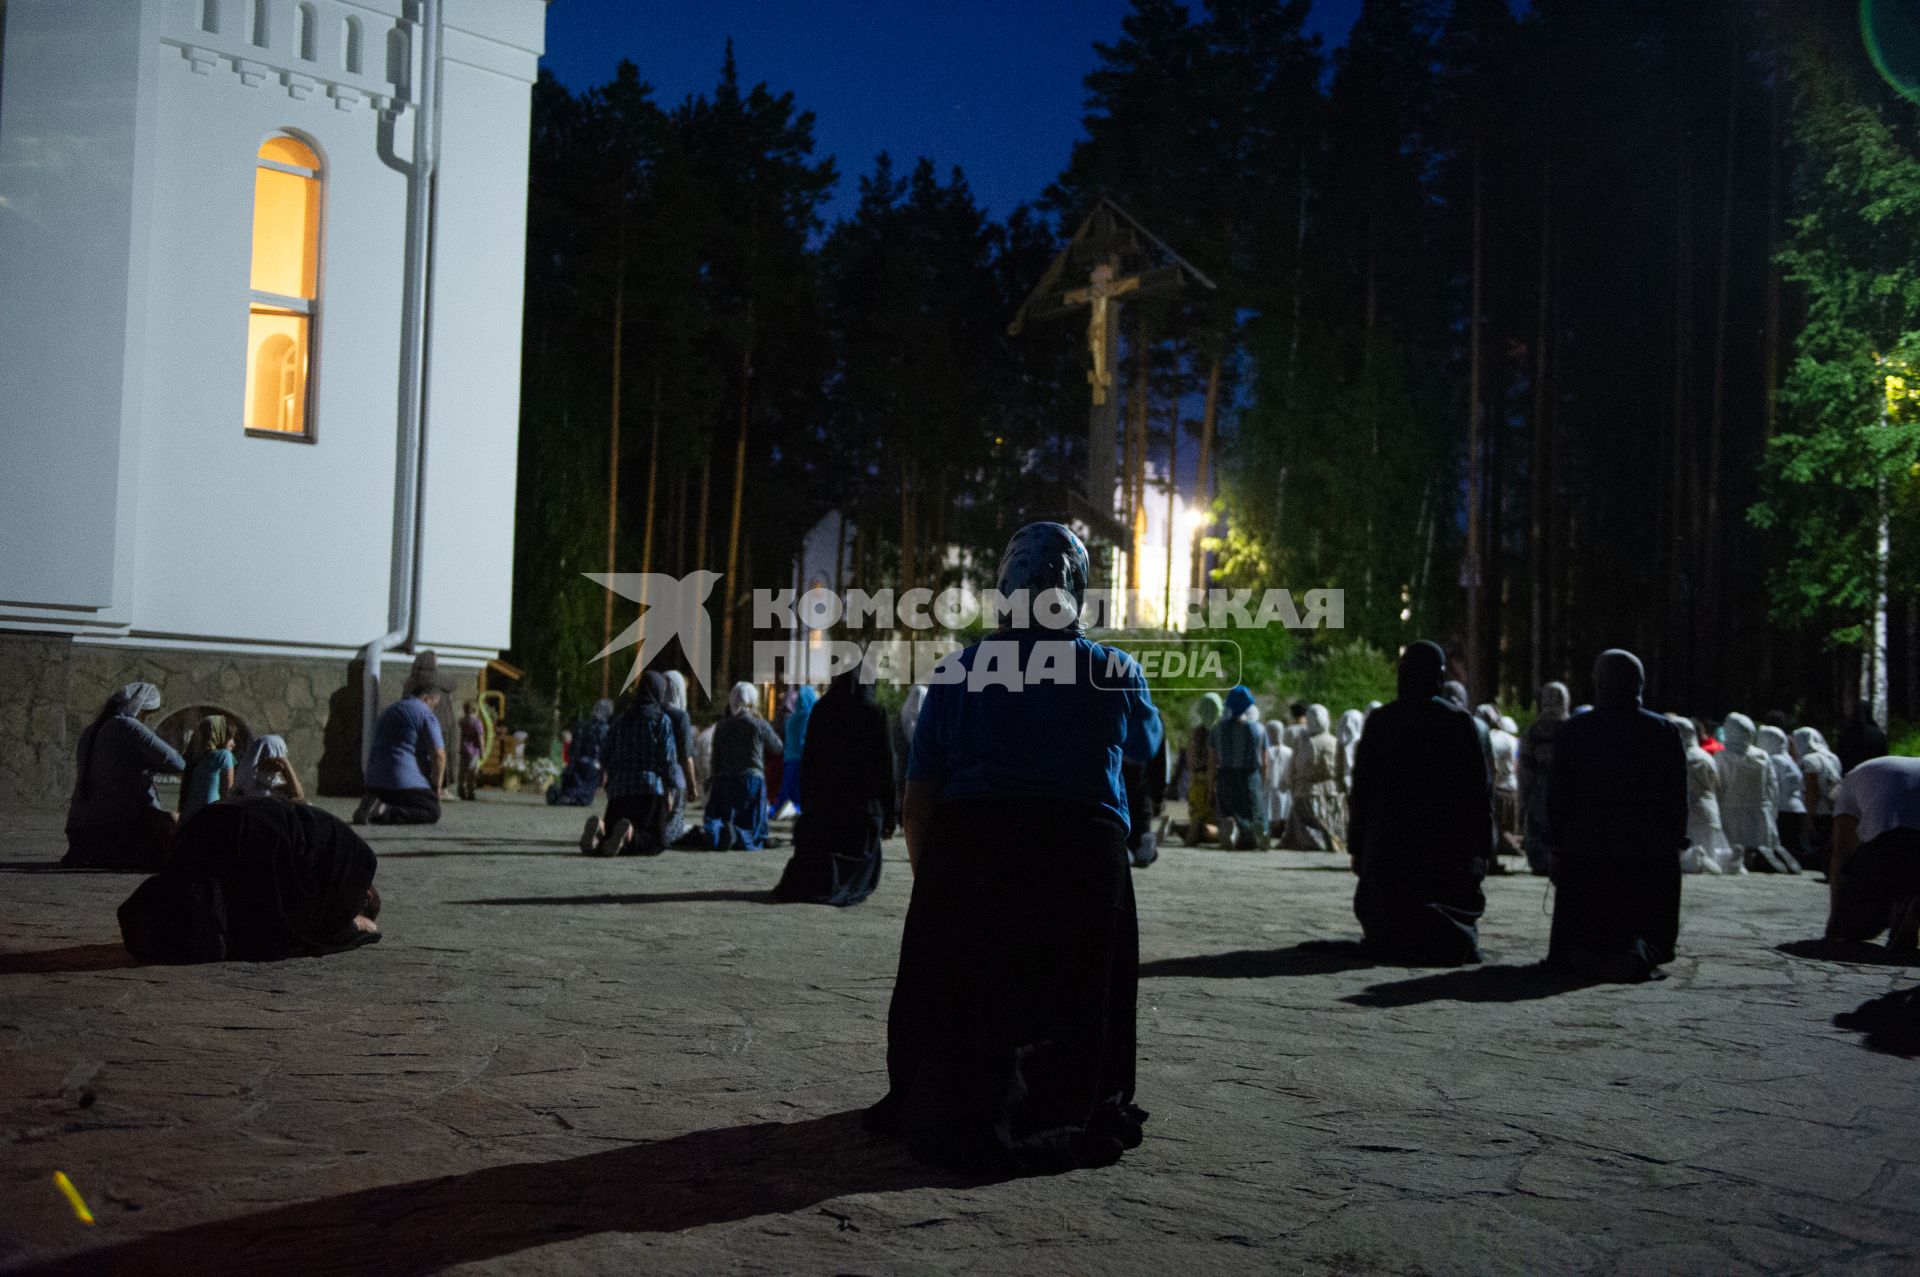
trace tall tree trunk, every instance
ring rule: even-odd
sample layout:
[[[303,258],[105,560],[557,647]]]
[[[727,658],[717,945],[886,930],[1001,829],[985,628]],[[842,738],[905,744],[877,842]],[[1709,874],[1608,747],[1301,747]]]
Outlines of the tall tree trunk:
[[[754,343],[754,304],[749,300],[746,317],[746,336],[743,345],[740,375],[739,427],[736,446],[726,566],[722,583],[723,607],[719,686],[730,686],[731,662],[736,598],[741,596],[742,584],[734,574],[739,561],[740,533],[751,401],[752,355]]]
[[[1465,562],[1462,573],[1467,588],[1466,623],[1467,679],[1470,693],[1477,694],[1486,681],[1482,665],[1482,618],[1484,583],[1482,509],[1485,478],[1483,471],[1482,331],[1483,317],[1483,188],[1481,135],[1477,126],[1472,144],[1471,205],[1471,255],[1470,314],[1467,334],[1469,371],[1467,520]]]
[[[1720,602],[1723,592],[1721,580],[1721,499],[1726,407],[1726,353],[1729,318],[1730,263],[1733,228],[1734,175],[1738,114],[1739,69],[1742,63],[1736,42],[1730,63],[1726,124],[1723,152],[1723,177],[1715,304],[1715,321],[1706,478],[1705,482],[1706,526],[1700,589],[1704,615],[1720,619]],[[1712,660],[1701,665],[1709,698],[1717,702],[1720,691],[1722,662]]]
[[[1137,625],[1139,618],[1139,597],[1142,585],[1140,558],[1144,543],[1145,510],[1144,506],[1151,348],[1146,317],[1143,310],[1137,310],[1135,323],[1134,382],[1126,451],[1125,513],[1128,537],[1126,584],[1126,602],[1119,615],[1121,626]]]
[[[608,502],[606,542],[606,573],[616,573],[620,460],[621,396],[623,364],[622,345],[624,322],[624,236],[616,255],[610,398]],[[607,589],[603,605],[603,649],[612,644],[614,591]],[[601,696],[608,696],[611,686],[611,662],[603,658],[601,662]]]
[[[1207,588],[1204,570],[1204,553],[1199,534],[1206,525],[1203,521],[1210,509],[1212,490],[1211,480],[1212,454],[1225,351],[1216,349],[1210,362],[1204,397],[1198,448],[1194,508],[1204,514],[1196,519],[1191,553],[1190,580],[1195,588]]]
[[[1770,440],[1777,431],[1778,397],[1781,341],[1781,270],[1773,255],[1779,236],[1781,208],[1781,115],[1785,88],[1777,77],[1769,92],[1769,122],[1767,228],[1768,267],[1765,300],[1764,355],[1764,419],[1765,437]]]
[[[696,529],[696,543],[693,567],[704,568],[708,566],[708,541],[710,521],[710,503],[712,460],[712,447],[710,442],[702,457]]]
[[[653,385],[651,436],[649,448],[641,572],[649,575],[653,570],[653,555],[659,451],[661,431],[661,376],[656,372]],[[643,575],[641,605],[646,606],[648,593]]]
[[[1529,571],[1530,575],[1529,692],[1535,692],[1545,683],[1546,636],[1546,596],[1548,577],[1547,512],[1550,488],[1551,451],[1548,427],[1550,328],[1551,324],[1552,198],[1551,159],[1543,160],[1540,173],[1540,252],[1533,378],[1532,433],[1529,473]]]
[[[1175,395],[1168,435],[1168,463],[1166,489],[1166,505],[1165,596],[1162,609],[1162,628],[1170,630],[1174,628],[1174,554],[1178,519],[1178,481],[1180,414],[1179,396]]]
[[[1694,704],[1700,692],[1694,675],[1701,652],[1695,630],[1702,627],[1698,575],[1694,558],[1701,540],[1701,505],[1698,500],[1698,452],[1691,406],[1693,329],[1690,305],[1692,265],[1690,158],[1684,128],[1676,138],[1675,201],[1675,253],[1673,311],[1672,427],[1673,449],[1669,475],[1666,548],[1668,597],[1673,601],[1669,623],[1670,653],[1661,663],[1671,667],[1667,693],[1682,704]]]

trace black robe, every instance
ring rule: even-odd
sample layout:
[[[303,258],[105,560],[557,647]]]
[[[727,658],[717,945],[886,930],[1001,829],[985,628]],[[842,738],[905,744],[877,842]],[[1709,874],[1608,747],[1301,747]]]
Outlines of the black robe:
[[[1554,850],[1555,899],[1548,962],[1593,974],[1635,978],[1674,958],[1681,890],[1680,852],[1688,846],[1689,793],[1685,749],[1677,727],[1662,716],[1631,706],[1608,706],[1577,715],[1561,725],[1548,786],[1549,837]]]
[[[1367,944],[1388,959],[1414,965],[1455,965],[1478,962],[1477,923],[1486,905],[1481,885],[1497,843],[1490,752],[1485,728],[1469,712],[1444,697],[1417,694],[1403,696],[1373,712],[1360,739],[1349,796],[1348,844],[1360,879],[1353,905]]]
[[[800,773],[799,815],[794,826],[794,851],[774,892],[780,900],[846,906],[862,902],[875,890],[882,874],[882,835],[894,824],[894,760],[888,713],[874,701],[871,686],[843,674],[811,711]]]
[[[915,877],[888,1022],[889,1095],[867,1112],[868,1127],[902,1137],[917,1159],[972,1170],[1057,1170],[1110,1164],[1140,1142],[1146,1114],[1134,1106],[1138,936],[1125,830],[1112,815],[1094,807],[1046,799],[993,797],[945,802],[936,811]]]
[[[336,952],[379,939],[353,926],[378,867],[374,852],[348,825],[324,810],[271,797],[220,802],[205,807],[182,825],[164,870],[140,886],[118,911],[124,942],[135,956],[154,961],[264,960]]]

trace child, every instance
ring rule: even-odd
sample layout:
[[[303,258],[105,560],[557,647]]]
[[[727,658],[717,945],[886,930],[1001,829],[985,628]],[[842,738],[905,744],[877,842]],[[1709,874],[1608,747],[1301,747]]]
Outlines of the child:
[[[474,800],[481,755],[484,749],[485,725],[478,712],[475,702],[468,701],[463,704],[463,714],[459,722],[459,773],[457,782],[458,796],[464,800]]]
[[[274,797],[301,804],[307,800],[296,769],[291,763],[284,739],[277,734],[267,734],[256,739],[249,748],[246,758],[235,771],[236,779],[229,798]]]
[[[225,716],[214,714],[202,718],[196,727],[186,755],[186,770],[183,776],[178,810],[182,823],[206,806],[225,797],[234,787],[235,758],[231,750],[232,740]]]

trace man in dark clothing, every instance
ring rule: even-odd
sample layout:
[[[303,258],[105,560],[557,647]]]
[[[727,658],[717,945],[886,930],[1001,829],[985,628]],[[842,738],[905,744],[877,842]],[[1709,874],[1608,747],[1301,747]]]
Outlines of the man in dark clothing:
[[[1481,884],[1496,846],[1491,758],[1486,730],[1469,711],[1443,695],[1446,656],[1437,644],[1424,640],[1408,646],[1399,666],[1398,699],[1374,712],[1361,736],[1350,791],[1349,847],[1359,880],[1354,907],[1369,949],[1387,960],[1414,965],[1462,965],[1480,962],[1476,926],[1485,904]]]
[[[1644,673],[1639,659],[1622,649],[1609,649],[1595,661],[1595,709],[1567,721],[1557,741],[1547,795],[1556,894],[1547,963],[1599,979],[1634,982],[1655,978],[1657,967],[1673,959],[1677,937],[1681,879],[1679,853],[1687,847],[1689,797],[1686,755],[1679,732],[1669,720],[1640,707]]]
[[[1871,707],[1865,700],[1854,702],[1849,718],[1836,739],[1835,748],[1844,775],[1862,763],[1888,754],[1888,737],[1873,717]]]

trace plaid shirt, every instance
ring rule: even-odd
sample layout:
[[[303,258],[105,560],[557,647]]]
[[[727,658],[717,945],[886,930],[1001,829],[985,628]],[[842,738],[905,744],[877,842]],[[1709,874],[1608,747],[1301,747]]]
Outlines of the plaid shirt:
[[[612,724],[605,752],[606,789],[611,799],[641,793],[663,794],[668,787],[677,756],[672,726],[664,714],[648,715],[635,711],[621,715]]]

